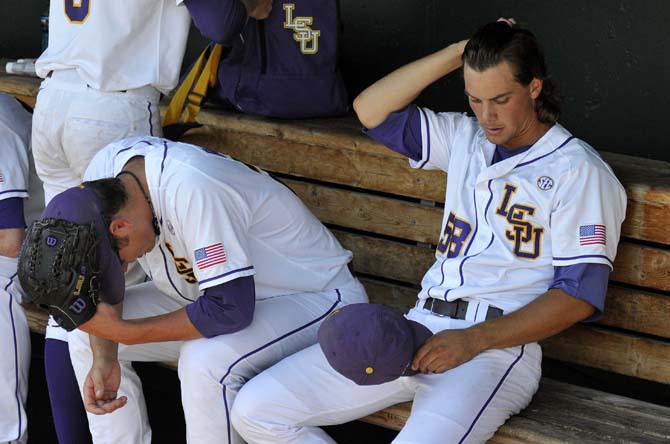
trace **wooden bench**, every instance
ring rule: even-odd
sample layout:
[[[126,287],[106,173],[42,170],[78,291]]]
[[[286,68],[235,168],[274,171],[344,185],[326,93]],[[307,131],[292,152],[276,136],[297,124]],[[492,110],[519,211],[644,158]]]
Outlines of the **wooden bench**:
[[[442,172],[411,171],[405,159],[366,137],[353,117],[304,121],[278,121],[205,109],[198,118],[205,126],[188,133],[182,140],[223,152],[274,173],[297,193],[316,215],[331,228],[343,245],[354,253],[353,267],[368,290],[371,301],[386,304],[404,312],[414,303],[421,278],[434,259],[434,250],[440,228],[446,176]],[[626,188],[628,195],[628,210],[614,272],[611,277],[605,317],[599,323],[578,325],[542,343],[546,358],[647,382],[665,390],[670,382],[670,230],[670,163],[642,159],[616,154],[602,153]],[[608,390],[588,388],[544,377],[536,396],[528,408],[508,421],[489,442],[497,444],[526,443],[546,444],[670,443],[670,399],[662,405],[613,394]],[[402,427],[409,414],[411,402],[384,409],[362,420],[396,430]],[[0,91],[6,91],[30,103],[36,93],[37,83],[33,79],[15,78],[0,75]],[[41,311],[28,308],[27,312],[32,330],[43,331],[46,319]]]

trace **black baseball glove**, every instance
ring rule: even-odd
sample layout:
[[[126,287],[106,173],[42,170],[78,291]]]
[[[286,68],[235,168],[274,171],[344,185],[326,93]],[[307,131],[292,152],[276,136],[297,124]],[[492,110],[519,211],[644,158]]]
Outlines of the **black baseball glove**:
[[[76,224],[62,219],[48,218],[33,222],[27,231],[25,240],[21,250],[18,269],[18,277],[27,302],[31,302],[47,308],[50,314],[59,325],[69,331],[73,330],[90,319],[95,313],[99,295],[99,284],[96,248],[97,242],[97,234],[93,225]]]

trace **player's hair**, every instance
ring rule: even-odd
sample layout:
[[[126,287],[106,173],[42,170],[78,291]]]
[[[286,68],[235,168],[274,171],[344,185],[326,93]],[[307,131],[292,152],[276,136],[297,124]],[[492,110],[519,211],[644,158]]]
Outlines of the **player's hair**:
[[[465,65],[479,73],[495,66],[504,61],[508,62],[514,71],[515,80],[525,87],[535,78],[543,80],[543,86],[540,94],[535,102],[537,115],[540,122],[548,124],[556,123],[560,115],[561,98],[556,86],[548,76],[544,54],[536,38],[530,31],[499,21],[487,24],[482,27],[471,37],[464,50],[462,58]]]
[[[102,206],[104,223],[108,228],[114,216],[125,206],[128,201],[128,194],[120,179],[117,177],[84,182],[82,185],[93,190]],[[128,237],[123,238],[119,238],[115,236],[110,236],[111,248],[119,256],[119,249],[128,244]]]
[[[106,225],[109,225],[115,214],[119,212],[124,207],[128,201],[128,193],[119,178],[106,178],[93,181],[83,182],[84,186],[93,190],[101,204]]]

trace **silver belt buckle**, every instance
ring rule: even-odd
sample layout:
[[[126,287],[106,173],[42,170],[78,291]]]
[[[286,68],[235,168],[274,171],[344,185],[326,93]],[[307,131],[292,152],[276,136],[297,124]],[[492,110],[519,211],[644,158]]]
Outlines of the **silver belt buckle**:
[[[431,305],[430,310],[431,314],[440,317],[446,317],[446,315],[440,313],[436,313],[434,310],[434,307],[433,307],[436,300],[435,298],[431,298]]]

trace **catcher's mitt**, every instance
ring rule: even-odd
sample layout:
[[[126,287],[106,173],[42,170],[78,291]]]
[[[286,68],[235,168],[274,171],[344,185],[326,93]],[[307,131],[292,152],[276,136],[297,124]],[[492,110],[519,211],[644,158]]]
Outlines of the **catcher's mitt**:
[[[96,248],[97,242],[97,235],[93,224],[86,225],[76,224],[62,219],[49,218],[33,222],[27,231],[26,238],[21,250],[18,269],[18,277],[27,302],[31,302],[45,307],[60,326],[70,331],[89,320],[95,313],[99,295],[99,284]]]

